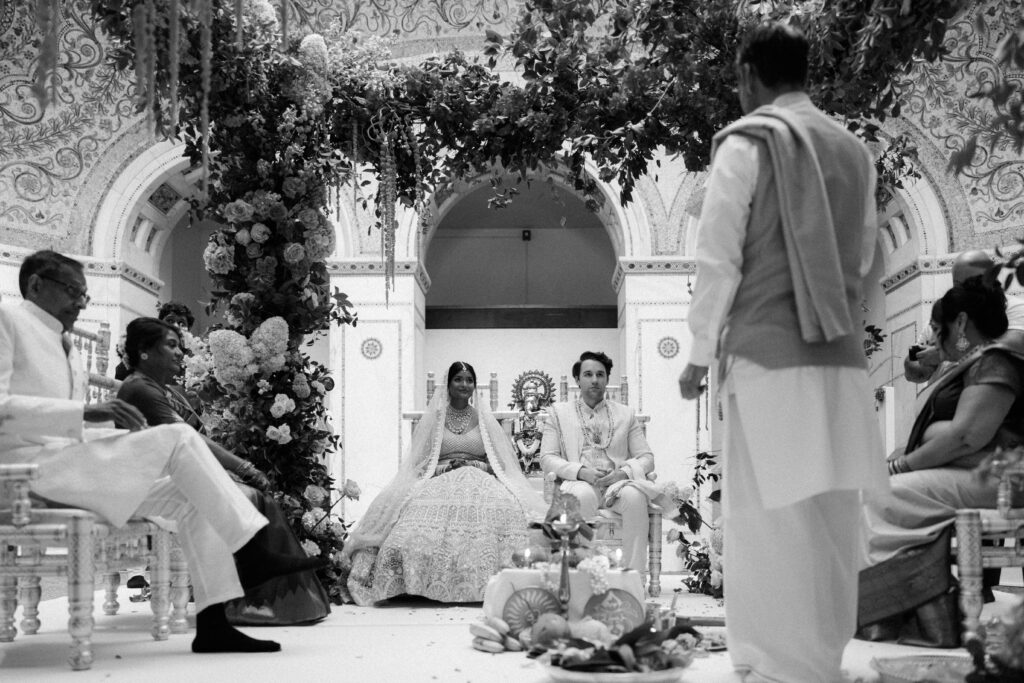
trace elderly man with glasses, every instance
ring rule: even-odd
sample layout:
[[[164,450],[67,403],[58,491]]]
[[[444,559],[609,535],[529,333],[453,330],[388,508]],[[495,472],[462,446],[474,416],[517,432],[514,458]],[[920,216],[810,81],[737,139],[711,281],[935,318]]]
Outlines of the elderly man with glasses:
[[[268,523],[226,474],[199,435],[184,423],[148,428],[140,411],[122,400],[84,405],[85,375],[68,335],[89,300],[82,264],[55,252],[43,251],[27,256],[20,269],[19,284],[24,302],[0,304],[0,463],[37,463],[41,477],[33,484],[34,492],[53,502],[89,509],[117,527],[133,516],[175,520],[192,578],[197,610],[196,635],[191,648],[196,652],[269,652],[281,649],[277,642],[250,638],[227,623],[223,603],[243,595],[243,587],[255,586],[275,576],[321,567],[320,559],[279,555],[262,546],[258,532]],[[87,428],[83,425],[112,421],[129,426],[129,430]],[[234,560],[245,569],[240,575]]]

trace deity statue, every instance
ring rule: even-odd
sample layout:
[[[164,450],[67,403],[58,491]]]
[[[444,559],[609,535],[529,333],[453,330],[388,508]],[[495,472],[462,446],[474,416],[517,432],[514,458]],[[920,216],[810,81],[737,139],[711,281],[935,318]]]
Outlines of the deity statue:
[[[546,373],[535,370],[522,373],[513,384],[511,408],[518,410],[519,414],[513,423],[511,436],[522,470],[527,476],[540,474],[541,470],[538,457],[540,452],[542,419],[540,415],[554,399],[554,383]]]

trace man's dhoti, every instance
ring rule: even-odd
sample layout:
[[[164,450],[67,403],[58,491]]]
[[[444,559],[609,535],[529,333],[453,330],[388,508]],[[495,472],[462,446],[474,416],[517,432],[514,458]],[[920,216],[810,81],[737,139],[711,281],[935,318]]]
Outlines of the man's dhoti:
[[[874,489],[887,486],[877,423],[870,403],[871,393],[866,373],[847,368],[796,368],[769,370],[737,360],[724,387],[725,430],[723,468],[724,548],[723,565],[727,633],[731,658],[736,669],[747,674],[746,681],[825,682],[841,680],[842,652],[856,630],[858,573],[862,539],[859,489]]]

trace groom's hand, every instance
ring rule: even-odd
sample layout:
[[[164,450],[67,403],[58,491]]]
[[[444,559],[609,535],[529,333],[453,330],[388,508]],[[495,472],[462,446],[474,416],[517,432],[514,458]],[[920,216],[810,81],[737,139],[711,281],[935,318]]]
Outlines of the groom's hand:
[[[686,400],[692,400],[698,398],[706,387],[702,383],[707,374],[708,370],[708,366],[696,366],[688,363],[679,378],[679,384],[681,396]]]
[[[594,483],[595,487],[602,489],[606,489],[613,484],[619,481],[625,480],[629,478],[627,474],[622,469],[616,469],[601,477]]]

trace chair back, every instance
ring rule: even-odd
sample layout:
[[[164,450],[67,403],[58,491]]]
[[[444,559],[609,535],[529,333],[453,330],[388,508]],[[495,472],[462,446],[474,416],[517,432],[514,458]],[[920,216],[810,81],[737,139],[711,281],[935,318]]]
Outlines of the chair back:
[[[109,324],[101,321],[98,331],[94,332],[76,327],[72,330],[71,335],[73,343],[83,360],[88,377],[89,389],[86,396],[86,403],[102,402],[114,398],[122,382],[107,376],[110,358],[109,354],[110,348],[111,334]]]
[[[628,379],[626,375],[621,375],[620,385],[610,385],[606,386],[606,391],[605,398],[616,401],[625,405],[629,405],[629,392]],[[580,390],[578,386],[570,385],[566,375],[562,375],[560,379],[559,390],[559,400],[563,402],[577,400],[580,394]]]
[[[483,401],[487,402],[492,412],[497,411],[498,405],[499,395],[497,373],[492,372],[486,385],[482,384],[478,379],[475,402],[479,405]],[[439,389],[444,390],[443,381],[439,383],[434,372],[428,372],[426,383],[426,402],[429,403],[433,396],[435,391]]]

